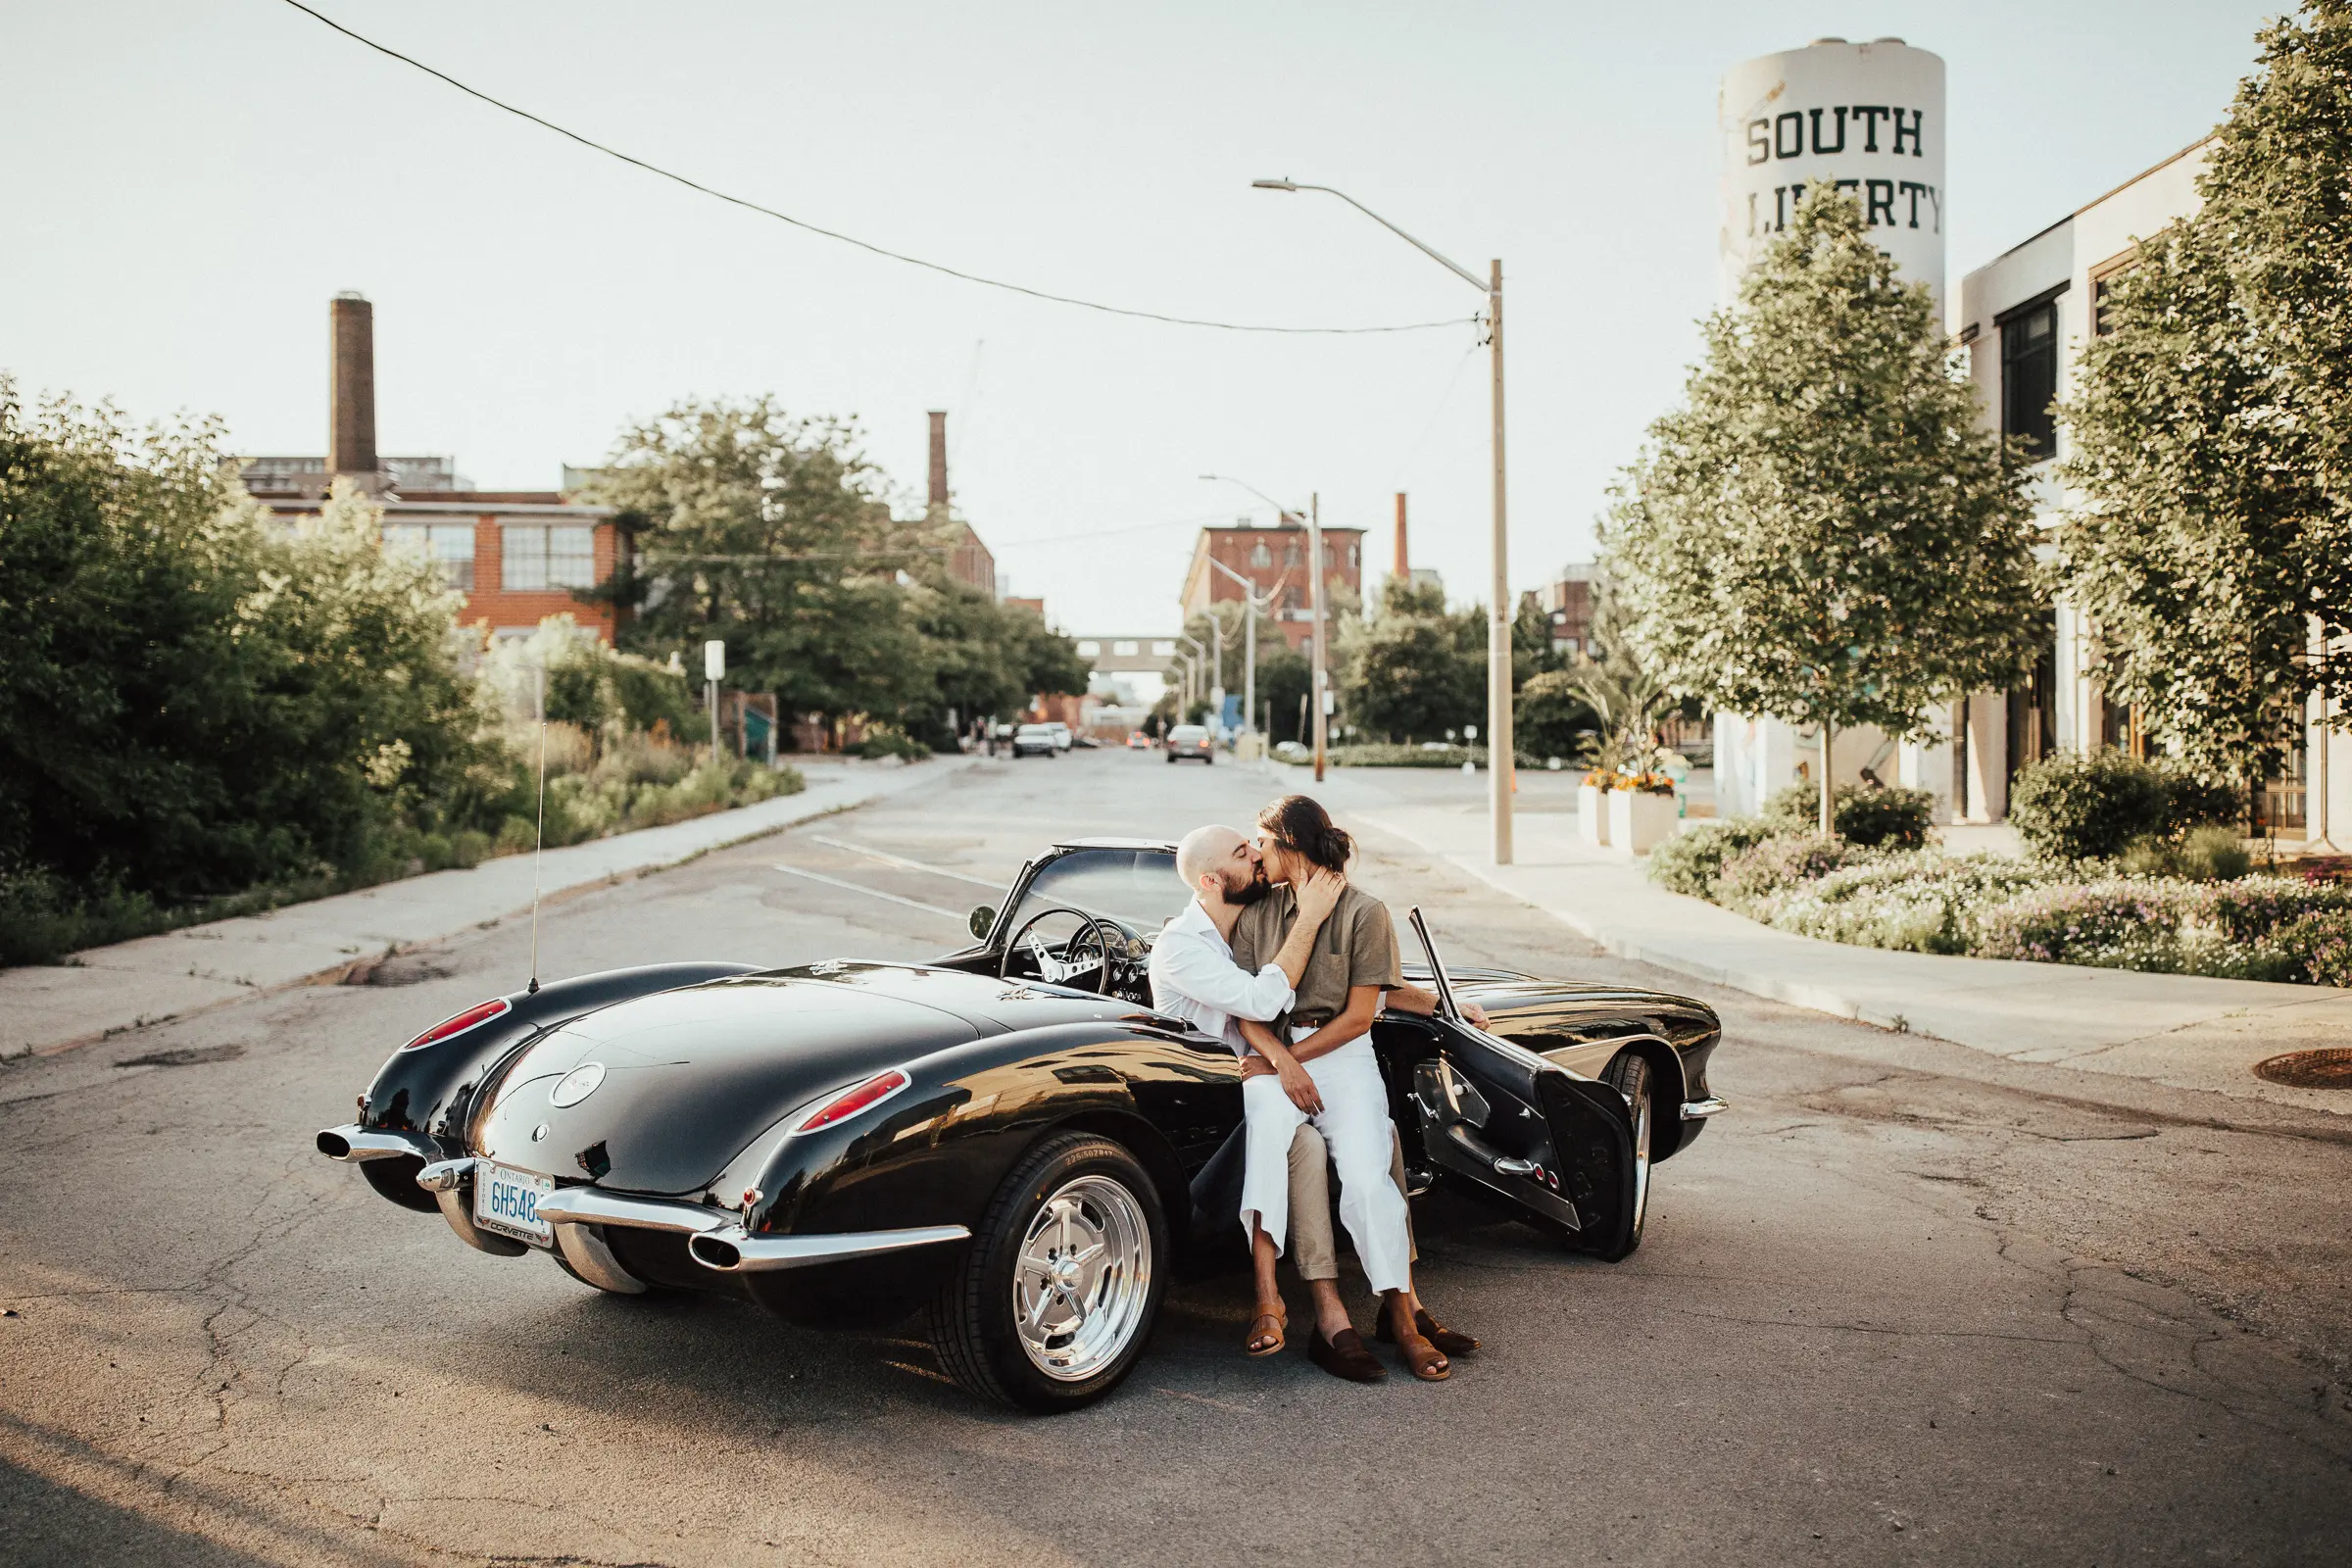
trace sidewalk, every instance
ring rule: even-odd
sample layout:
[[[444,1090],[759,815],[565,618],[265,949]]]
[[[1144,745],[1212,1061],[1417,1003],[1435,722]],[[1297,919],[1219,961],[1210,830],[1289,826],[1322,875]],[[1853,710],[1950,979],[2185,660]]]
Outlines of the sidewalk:
[[[2276,1086],[2252,1075],[2254,1063],[2288,1051],[2352,1045],[2352,992],[2328,988],[1912,954],[1830,943],[1772,930],[1714,905],[1658,889],[1641,867],[1582,844],[1573,813],[1521,811],[1514,816],[1514,865],[1490,863],[1483,774],[1478,797],[1431,801],[1352,770],[1339,770],[1319,793],[1333,809],[1416,846],[1562,921],[1612,954],[1799,1006],[1963,1045],[2014,1062],[2056,1064],[2287,1106],[2352,1115],[2352,1094]]]
[[[37,1051],[45,1053],[271,991],[335,977],[391,950],[428,942],[529,911],[533,886],[533,857],[516,855],[240,918],[199,925],[75,955],[68,965],[0,969],[0,1058]],[[938,757],[909,767],[821,760],[801,766],[809,785],[804,792],[682,822],[546,852],[540,873],[544,899],[677,863],[705,853],[944,779],[970,764],[969,757]]]

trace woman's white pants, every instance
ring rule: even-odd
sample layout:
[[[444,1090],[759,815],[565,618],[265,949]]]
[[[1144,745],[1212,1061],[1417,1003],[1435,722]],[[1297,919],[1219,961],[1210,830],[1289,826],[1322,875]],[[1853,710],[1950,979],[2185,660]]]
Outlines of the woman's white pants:
[[[1327,1143],[1341,1181],[1340,1215],[1372,1287],[1377,1292],[1408,1289],[1410,1249],[1408,1207],[1391,1173],[1393,1139],[1386,1087],[1370,1040],[1361,1038],[1302,1064],[1320,1093],[1324,1109],[1310,1118],[1292,1102],[1275,1074],[1252,1077],[1243,1084],[1248,1148],[1240,1217],[1247,1237],[1256,1222],[1282,1250],[1288,1228],[1289,1150],[1299,1124],[1312,1119]]]

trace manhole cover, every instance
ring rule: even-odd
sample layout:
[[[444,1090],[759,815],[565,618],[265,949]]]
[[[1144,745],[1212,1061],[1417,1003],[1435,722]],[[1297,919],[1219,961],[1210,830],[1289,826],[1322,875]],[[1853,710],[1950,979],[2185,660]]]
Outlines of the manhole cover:
[[[2255,1065],[2255,1074],[2264,1080],[2290,1087],[2352,1090],[2352,1049],[2328,1048],[2291,1053],[2269,1058]]]

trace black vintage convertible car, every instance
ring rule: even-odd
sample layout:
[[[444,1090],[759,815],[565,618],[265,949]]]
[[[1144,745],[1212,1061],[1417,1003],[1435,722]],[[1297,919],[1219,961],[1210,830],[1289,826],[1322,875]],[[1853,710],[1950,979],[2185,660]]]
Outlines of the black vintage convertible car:
[[[1022,868],[1002,906],[973,910],[974,946],[923,965],[841,960],[776,970],[722,962],[657,965],[584,976],[488,1001],[436,1024],[395,1052],[360,1099],[357,1122],[319,1132],[316,1144],[398,1205],[440,1215],[466,1245],[503,1257],[541,1253],[585,1285],[620,1295],[689,1288],[740,1295],[806,1325],[878,1325],[923,1309],[946,1367],[971,1392],[1042,1411],[1080,1406],[1115,1388],[1143,1351],[1170,1273],[1241,1257],[1239,1064],[1225,1046],[1151,1009],[1145,969],[1151,937],[1186,901],[1167,843],[1092,839],[1061,844]],[[1445,967],[1413,910],[1424,962],[1406,971],[1441,996],[1436,1016],[1386,1013],[1373,1028],[1416,1195],[1440,1183],[1486,1201],[1570,1246],[1615,1260],[1640,1245],[1654,1163],[1685,1148],[1722,1106],[1704,1081],[1720,1023],[1704,1004],[1669,995]],[[1475,999],[1491,1029],[1472,1028],[1460,1007]]]

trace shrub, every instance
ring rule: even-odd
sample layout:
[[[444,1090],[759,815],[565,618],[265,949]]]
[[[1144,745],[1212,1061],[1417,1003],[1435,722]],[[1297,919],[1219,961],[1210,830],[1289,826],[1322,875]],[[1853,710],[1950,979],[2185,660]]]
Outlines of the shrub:
[[[1874,853],[1836,839],[1823,839],[1816,834],[1780,834],[1765,838],[1726,861],[1716,885],[1719,903],[1769,922],[1775,900],[1835,870],[1868,860]]]
[[[1933,822],[1936,797],[1926,791],[1876,785],[1837,785],[1833,791],[1833,825],[1838,836],[1852,844],[1867,848],[1916,849],[1925,846]],[[1773,794],[1761,814],[1777,833],[1816,832],[1819,814],[1819,788],[1800,782]]]
[[[2062,860],[2107,859],[2124,856],[2135,841],[2150,838],[2178,843],[2186,828],[2235,819],[2243,807],[2233,788],[2202,779],[2174,764],[2143,761],[2112,748],[2088,753],[2063,751],[2020,770],[2011,786],[2008,817],[2030,849],[2040,858]]]
[[[1684,832],[1654,847],[1647,860],[1647,874],[1666,890],[1699,898],[1713,898],[1726,861],[1760,843],[1770,831],[1758,818],[1746,817],[1695,823]]]
[[[929,746],[894,728],[878,725],[868,729],[854,751],[858,757],[874,760],[896,757],[910,762],[926,760],[933,754]]]
[[[2304,914],[2278,927],[2267,944],[2290,968],[2291,977],[2308,983],[2339,987],[2352,987],[2352,911],[2331,909]]]
[[[1968,948],[1974,956],[2173,972],[2181,968],[2179,937],[2183,920],[2198,912],[2199,889],[2148,878],[2113,877],[2086,883],[2053,884],[2019,894],[1977,915]]]
[[[2308,882],[2296,877],[2263,875],[2216,885],[2206,891],[2205,905],[2208,916],[2221,937],[2231,943],[2251,945],[2269,938],[2283,925],[2312,914],[2352,910],[2352,887]]]
[[[2233,827],[2208,826],[2192,829],[2181,839],[2151,836],[2134,841],[2122,858],[2121,866],[2128,874],[2173,876],[2202,882],[2233,880],[2247,874],[2253,861]]]
[[[1969,950],[1972,911],[2046,882],[2049,872],[2024,862],[1984,857],[1952,858],[1934,851],[1895,853],[1834,871],[1779,900],[1771,919],[1776,928],[1826,940],[1921,953],[1959,954]]]

